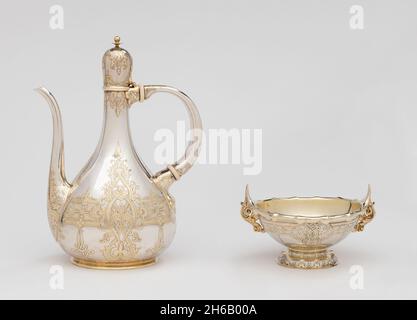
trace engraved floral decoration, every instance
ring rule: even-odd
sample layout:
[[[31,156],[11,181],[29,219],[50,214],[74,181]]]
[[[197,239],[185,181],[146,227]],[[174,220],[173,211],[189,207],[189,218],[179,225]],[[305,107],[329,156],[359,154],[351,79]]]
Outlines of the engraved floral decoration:
[[[312,256],[307,253],[301,253],[298,257],[294,257],[294,253],[290,251],[288,252],[283,252],[278,259],[278,264],[292,268],[307,269],[316,269],[327,268],[332,267],[337,265],[337,258],[332,251],[323,251],[322,255]]]
[[[358,217],[348,221],[330,222],[326,223],[320,222],[307,222],[303,223],[291,222],[281,222],[278,224],[271,221],[262,220],[262,223],[266,231],[288,246],[290,250],[282,252],[278,259],[278,263],[283,266],[305,269],[317,269],[331,267],[337,265],[337,257],[330,251],[326,249],[329,245],[343,238],[354,230]]]
[[[128,68],[129,64],[128,58],[125,53],[124,51],[113,51],[111,56],[109,57],[110,61],[110,68],[111,70],[115,70],[118,75],[120,75],[122,70],[126,70]]]
[[[117,116],[119,116],[122,110],[128,106],[126,96],[124,92],[106,92],[105,96],[106,102],[107,105],[114,109]]]
[[[62,207],[67,197],[69,190],[68,186],[57,183],[58,180],[54,171],[51,171],[49,177],[48,203],[48,221],[53,235],[56,241],[64,239],[64,235],[63,235],[60,221],[61,217],[61,213]]]
[[[109,176],[110,180],[104,185],[104,196],[101,203],[103,208],[105,208],[104,217],[104,224],[112,226],[111,230],[105,232],[101,240],[105,245],[103,251],[103,256],[109,260],[117,260],[125,258],[135,258],[140,250],[137,244],[141,240],[138,232],[133,229],[138,225],[142,214],[137,202],[138,197],[137,192],[138,187],[135,182],[130,179],[130,171],[125,160],[121,159],[120,150],[116,150],[113,156],[109,170]]]
[[[301,224],[296,227],[293,231],[292,236],[302,244],[307,245],[319,245],[332,234],[332,228],[329,224],[319,223],[304,223],[306,224]]]
[[[122,50],[117,49],[115,50],[111,50],[105,54],[103,61],[104,81],[104,86],[109,87],[114,86],[119,87],[126,87],[129,83],[131,62],[128,53]],[[115,90],[105,91],[105,103],[113,109],[115,110],[117,116],[119,116],[123,109],[128,108],[128,99],[126,96],[126,92]]]
[[[79,228],[77,232],[76,240],[74,246],[74,248],[72,250],[75,255],[85,257],[83,258],[87,258],[96,252],[94,250],[90,250],[87,244],[85,243],[83,235],[83,229],[81,228]]]
[[[290,237],[295,240],[297,244],[304,245],[320,245],[332,238],[341,238],[350,233],[354,228],[357,218],[352,221],[337,223],[328,223],[316,222],[299,224],[297,223],[283,223],[277,224],[265,221],[262,222],[267,232],[275,234],[281,237],[285,235]]]
[[[130,83],[129,89],[126,93],[127,104],[130,106],[131,105],[134,103],[139,101],[140,99],[140,93],[139,86],[133,83],[131,85]]]
[[[81,196],[73,197],[70,202],[64,216],[64,224],[77,226],[77,235],[72,251],[76,255],[85,258],[97,252],[89,248],[85,242],[82,229],[86,227],[93,227],[104,231],[99,241],[102,245],[99,250],[103,257],[108,261],[127,261],[137,259],[141,250],[140,243],[142,239],[139,233],[140,228],[149,225],[158,226],[158,237],[153,247],[144,250],[144,254],[154,256],[164,248],[164,224],[174,221],[174,212],[167,202],[158,194],[151,194],[142,198],[138,193],[139,186],[132,180],[131,173],[126,160],[122,156],[118,147],[113,155],[108,171],[108,180],[103,187],[103,196],[98,198],[93,197],[87,192]]]

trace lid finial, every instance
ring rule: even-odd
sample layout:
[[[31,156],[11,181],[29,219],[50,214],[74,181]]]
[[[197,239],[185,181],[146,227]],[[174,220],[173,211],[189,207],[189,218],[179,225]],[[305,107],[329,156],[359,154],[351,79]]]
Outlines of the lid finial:
[[[119,48],[120,46],[121,41],[120,43],[120,38],[119,36],[115,36],[114,39],[113,45],[114,44],[116,48]]]

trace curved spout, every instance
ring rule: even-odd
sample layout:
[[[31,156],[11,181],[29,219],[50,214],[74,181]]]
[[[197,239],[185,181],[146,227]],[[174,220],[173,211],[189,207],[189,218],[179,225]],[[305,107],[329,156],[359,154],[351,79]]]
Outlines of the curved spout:
[[[70,191],[71,185],[66,179],[64,165],[64,149],[62,124],[60,110],[56,100],[52,94],[45,87],[41,87],[34,90],[43,96],[48,103],[52,114],[53,124],[53,138],[48,187],[48,218],[51,229],[55,239],[58,241],[62,238],[61,231],[61,227],[62,209]]]
[[[62,184],[70,187],[70,185],[66,179],[64,165],[64,154],[63,131],[60,110],[57,102],[54,96],[45,87],[40,87],[35,89],[48,103],[52,114],[53,124],[53,138],[51,159],[50,168],[50,175],[57,175],[58,180],[61,180]]]

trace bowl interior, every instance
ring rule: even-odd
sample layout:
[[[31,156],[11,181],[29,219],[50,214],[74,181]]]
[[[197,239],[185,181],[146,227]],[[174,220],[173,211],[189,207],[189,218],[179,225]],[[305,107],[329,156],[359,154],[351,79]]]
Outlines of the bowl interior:
[[[332,216],[336,216],[361,211],[361,203],[358,201],[354,201],[341,198],[325,198],[313,197],[311,198],[275,198],[257,202],[256,206],[271,213],[273,213],[294,216],[313,217]]]

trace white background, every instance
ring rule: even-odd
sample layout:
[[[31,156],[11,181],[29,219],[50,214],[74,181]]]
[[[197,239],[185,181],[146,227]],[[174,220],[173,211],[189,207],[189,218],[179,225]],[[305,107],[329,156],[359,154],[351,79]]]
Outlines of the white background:
[[[3,5],[0,14],[1,121],[0,125],[1,169],[0,298],[136,298],[145,299],[222,298],[251,299],[326,298],[417,298],[417,243],[416,239],[417,207],[417,107],[417,2],[411,1],[125,1],[121,2],[85,1],[14,1]],[[173,243],[154,267],[125,271],[96,271],[75,267],[54,241],[48,227],[46,211],[47,180],[53,124],[46,104],[32,89],[42,84],[53,92],[61,106],[64,124],[67,176],[73,178],[94,150],[102,126],[102,89],[101,58],[116,34],[121,36],[123,45],[134,57],[134,80],[139,83],[173,85],[187,92],[199,107],[205,129],[263,129],[262,173],[255,176],[243,176],[244,165],[198,165],[171,189],[177,201],[177,235]],[[363,233],[352,234],[334,248],[341,264],[333,269],[313,271],[284,269],[273,262],[283,247],[264,234],[256,234],[240,217],[239,211],[246,182],[251,185],[253,199],[261,199],[274,196],[343,196],[349,198],[363,198],[368,183],[372,184],[377,216]],[[175,121],[187,116],[177,101],[158,97],[131,109],[131,127],[138,153],[153,171],[161,167],[154,164],[153,151],[158,143],[152,139],[156,129],[176,127]],[[49,7],[58,3],[64,7],[64,30],[50,30]],[[64,290],[51,290],[49,269],[53,264],[64,267]],[[364,30],[352,30],[349,25],[351,5],[364,6]],[[360,265],[364,272],[364,290],[354,290],[350,287],[351,265]]]

